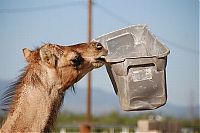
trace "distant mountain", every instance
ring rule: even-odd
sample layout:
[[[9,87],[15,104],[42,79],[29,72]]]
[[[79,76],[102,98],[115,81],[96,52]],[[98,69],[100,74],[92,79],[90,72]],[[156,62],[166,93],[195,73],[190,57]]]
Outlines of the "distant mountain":
[[[114,94],[98,89],[93,89],[92,92],[92,112],[97,115],[100,114],[107,112],[119,110],[120,109],[118,101],[118,97],[113,93]],[[65,97],[63,110],[66,110],[78,113],[84,113],[86,109],[86,88],[78,88],[77,87],[75,95],[74,93],[70,91],[67,91]]]
[[[3,91],[4,92],[5,92],[9,84],[9,81],[4,80],[0,80],[0,101],[1,99]],[[0,102],[0,115],[3,115],[4,113],[1,109],[1,100]]]
[[[93,93],[92,97],[93,103],[92,101],[93,109],[93,113],[96,115],[103,114],[107,112],[114,111],[116,111],[122,114],[132,115],[142,113],[147,113],[145,112],[160,114],[158,115],[171,116],[181,118],[187,118],[191,117],[191,107],[185,106],[181,106],[168,103],[165,105],[159,108],[159,109],[147,111],[137,111],[127,112],[122,110],[120,106],[118,96],[117,96],[113,93],[106,92],[102,90],[98,89],[93,89]],[[70,93],[70,91],[67,92],[64,103],[64,106],[62,110],[67,110],[73,112],[80,113],[84,113],[86,108],[85,106],[86,104],[86,89],[80,88],[76,90],[77,92],[76,94]],[[194,115],[197,117],[199,117],[199,107],[195,106],[197,107],[193,107],[194,112],[195,110]]]
[[[98,88],[93,88],[92,91],[92,110],[93,114],[97,115],[107,113],[107,112],[116,111],[122,114],[134,115],[134,114],[150,112],[155,113],[162,115],[165,115],[172,116],[180,118],[188,118],[191,116],[191,112],[192,110],[196,111],[194,113],[196,117],[199,117],[199,106],[197,107],[193,107],[193,109],[190,108],[192,107],[175,105],[174,104],[168,103],[162,107],[158,109],[151,111],[144,111],[128,112],[122,111],[121,106],[120,108],[118,96],[113,93],[104,91]],[[75,93],[73,93],[73,91],[68,90],[65,95],[64,103],[61,111],[66,110],[75,113],[84,113],[86,110],[86,88],[76,88],[75,86]],[[0,80],[0,95],[1,97],[1,93],[5,91],[9,83],[9,81],[4,81]]]

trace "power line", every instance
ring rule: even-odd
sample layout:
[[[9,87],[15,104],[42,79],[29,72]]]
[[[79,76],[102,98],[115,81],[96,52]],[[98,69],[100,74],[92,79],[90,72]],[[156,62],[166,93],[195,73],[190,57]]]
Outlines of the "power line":
[[[67,7],[74,6],[83,5],[83,4],[87,5],[87,2],[85,1],[75,1],[71,2],[60,4],[55,5],[43,6],[28,8],[21,8],[5,9],[0,9],[0,13],[18,13],[35,12],[44,11],[48,10],[63,9]],[[98,8],[105,13],[119,22],[124,24],[126,25],[130,25],[131,23],[117,14],[111,10],[107,8],[96,2],[91,3],[96,7]],[[170,45],[178,48],[179,49],[183,50],[187,52],[195,54],[199,54],[199,51],[188,48],[178,44],[172,41],[170,41],[161,37],[158,37],[165,42],[166,42]]]
[[[120,22],[127,25],[130,25],[131,23],[120,16],[116,14],[110,10],[103,6],[98,3],[95,3],[96,7],[97,7],[110,16]],[[170,41],[161,37],[159,37],[159,38],[168,44],[177,48],[185,51],[191,53],[195,54],[199,54],[200,53],[196,50],[189,48],[183,46],[176,43],[172,41]]]
[[[74,2],[70,2],[61,4],[53,5],[45,6],[41,6],[29,8],[20,8],[4,9],[0,9],[0,13],[2,14],[3,13],[20,13],[33,12],[44,11],[49,10],[62,9],[67,7],[80,5],[85,4],[87,3],[83,1],[72,1]]]
[[[165,39],[162,37],[158,36],[162,41],[167,43],[167,44],[182,50],[188,52],[188,53],[197,54],[198,56],[199,52],[199,51],[189,48],[186,47],[178,44],[172,41],[170,41],[166,39]]]
[[[107,8],[106,8],[98,3],[94,3],[96,7],[100,9],[102,11],[109,15],[111,17],[115,19],[121,23],[128,25],[132,24],[131,23],[123,18],[112,11]]]

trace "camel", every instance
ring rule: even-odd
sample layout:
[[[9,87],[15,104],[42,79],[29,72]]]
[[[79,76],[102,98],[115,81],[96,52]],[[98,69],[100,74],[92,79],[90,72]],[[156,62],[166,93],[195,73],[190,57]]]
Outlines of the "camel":
[[[100,43],[96,42],[91,42],[89,43],[83,43],[70,46],[62,46],[54,44],[45,44],[39,48],[33,51],[26,48],[23,51],[24,56],[28,64],[26,66],[24,71],[14,86],[15,92],[12,98],[12,102],[6,119],[0,130],[0,133],[28,132],[52,132],[57,115],[63,101],[65,91],[71,86],[75,83],[79,81],[82,77],[92,70],[100,67],[104,65],[105,61],[105,56],[107,55],[107,51]]]

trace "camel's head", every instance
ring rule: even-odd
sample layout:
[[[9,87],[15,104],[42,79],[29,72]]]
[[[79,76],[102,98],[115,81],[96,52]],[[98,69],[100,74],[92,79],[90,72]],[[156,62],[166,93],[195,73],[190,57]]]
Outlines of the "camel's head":
[[[46,44],[34,51],[30,51],[28,48],[23,49],[24,56],[29,65],[33,64],[32,66],[36,67],[42,70],[39,71],[44,71],[44,73],[47,73],[47,77],[40,77],[42,78],[53,82],[55,81],[59,81],[65,86],[63,87],[68,87],[72,85],[79,80],[86,74],[90,71],[95,68],[98,68],[104,65],[105,61],[104,58],[107,54],[107,51],[100,43],[96,42],[92,42],[88,43],[83,43],[70,46],[61,46],[53,44]],[[45,75],[40,75],[43,76]]]

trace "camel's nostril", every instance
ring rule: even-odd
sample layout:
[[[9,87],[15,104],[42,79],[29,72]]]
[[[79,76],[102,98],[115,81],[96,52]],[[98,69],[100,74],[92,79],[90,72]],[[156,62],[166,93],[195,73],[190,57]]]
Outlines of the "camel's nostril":
[[[98,50],[102,50],[103,46],[99,43],[98,44],[97,42],[96,47]]]

